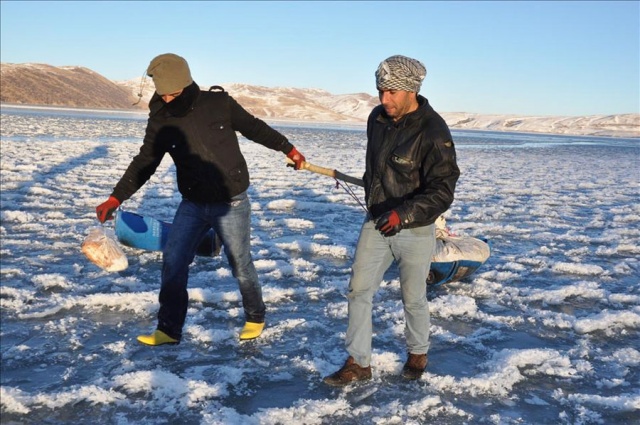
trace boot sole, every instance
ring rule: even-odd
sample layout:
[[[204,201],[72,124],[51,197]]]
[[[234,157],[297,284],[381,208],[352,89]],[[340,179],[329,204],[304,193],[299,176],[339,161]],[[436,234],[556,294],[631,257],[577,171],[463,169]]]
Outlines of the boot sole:
[[[363,378],[349,381],[334,381],[326,379],[327,378],[323,379],[323,382],[328,385],[335,387],[342,387],[354,384],[368,381],[372,379],[372,377],[367,377]]]
[[[151,347],[156,347],[164,345],[169,345],[173,346],[175,345],[179,345],[179,342],[168,342],[157,344],[152,344],[137,340],[140,344]]]
[[[409,380],[419,380],[422,376],[424,372],[424,371],[407,370],[403,370],[402,375],[403,378]]]

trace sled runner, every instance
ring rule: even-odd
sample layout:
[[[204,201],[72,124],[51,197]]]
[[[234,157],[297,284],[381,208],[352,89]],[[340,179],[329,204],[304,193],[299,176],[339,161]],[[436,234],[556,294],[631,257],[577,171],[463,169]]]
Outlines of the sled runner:
[[[440,285],[447,282],[460,280],[470,275],[478,269],[490,256],[490,249],[486,240],[469,237],[460,237],[450,234],[444,226],[444,217],[436,223],[438,227],[435,252],[432,261],[429,276],[426,283],[430,285]],[[163,251],[171,224],[153,218],[120,209],[115,214],[115,235],[121,243],[130,247],[151,251]],[[222,243],[212,230],[206,234],[198,248],[197,255],[213,257],[220,254]]]
[[[490,247],[487,240],[478,238],[466,237],[444,236],[446,237],[436,239],[436,252],[433,257],[427,281],[427,285],[440,285],[447,282],[456,281],[460,280],[470,275],[483,265],[490,255]]]
[[[447,282],[460,280],[474,273],[479,267],[483,265],[490,256],[490,247],[487,239],[483,239],[464,236],[457,236],[453,234],[447,229],[445,217],[441,216],[436,222],[436,246],[431,265],[427,281],[427,285],[439,285]]]

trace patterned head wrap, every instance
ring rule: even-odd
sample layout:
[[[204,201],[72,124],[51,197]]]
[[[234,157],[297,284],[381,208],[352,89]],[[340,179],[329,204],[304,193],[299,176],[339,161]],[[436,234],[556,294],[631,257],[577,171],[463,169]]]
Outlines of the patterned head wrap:
[[[400,55],[394,55],[381,62],[375,73],[376,83],[378,90],[398,90],[418,93],[422,82],[426,75],[426,68],[420,61]]]

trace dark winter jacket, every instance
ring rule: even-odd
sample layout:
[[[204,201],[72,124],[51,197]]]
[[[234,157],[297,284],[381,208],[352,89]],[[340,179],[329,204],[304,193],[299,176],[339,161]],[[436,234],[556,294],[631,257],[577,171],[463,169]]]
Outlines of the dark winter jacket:
[[[375,107],[368,118],[367,133],[368,142],[366,157],[366,170],[363,178],[365,185],[365,197],[370,214],[374,219],[390,210],[396,210],[405,229],[432,224],[453,202],[456,183],[460,173],[456,160],[455,148],[449,128],[441,116],[433,110],[426,98],[418,95],[419,109],[405,116],[395,123],[387,116],[382,105]]]
[[[166,153],[170,154],[176,167],[178,189],[184,198],[197,202],[216,202],[227,201],[246,190],[249,185],[249,175],[246,162],[240,150],[236,130],[248,139],[286,154],[294,147],[284,136],[245,110],[227,93],[217,86],[218,91],[203,91],[194,83],[170,103],[164,103],[156,92],[149,103],[150,112],[143,145],[114,189],[112,195],[121,202],[129,198],[153,175]]]

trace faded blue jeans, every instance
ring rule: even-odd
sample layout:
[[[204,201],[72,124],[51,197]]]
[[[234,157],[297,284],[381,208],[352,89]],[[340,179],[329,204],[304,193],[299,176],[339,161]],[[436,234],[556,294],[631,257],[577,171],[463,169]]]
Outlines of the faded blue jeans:
[[[163,252],[163,263],[161,288],[159,297],[160,307],[158,314],[158,329],[179,340],[181,337],[188,306],[188,295],[187,286],[189,267],[193,260],[199,244],[204,235],[212,228],[220,238],[234,277],[238,280],[246,321],[264,323],[265,309],[261,288],[250,250],[250,221],[251,205],[246,192],[234,197],[231,202],[209,203],[199,203],[183,199],[176,212]]]
[[[376,230],[374,221],[368,220],[362,226],[356,250],[348,292],[348,325],[345,344],[348,352],[354,359],[357,364],[363,367],[369,366],[371,361],[373,327],[372,326],[372,312],[373,298],[381,283],[385,272],[395,259],[399,268],[401,292],[405,318],[405,334],[408,351],[414,354],[426,354],[429,347],[430,318],[426,293],[426,282],[435,245],[435,225],[402,230],[394,236],[386,237]]]

